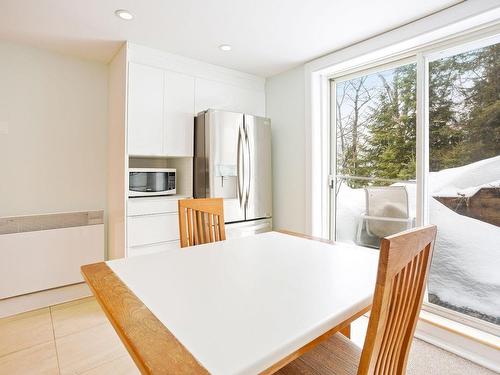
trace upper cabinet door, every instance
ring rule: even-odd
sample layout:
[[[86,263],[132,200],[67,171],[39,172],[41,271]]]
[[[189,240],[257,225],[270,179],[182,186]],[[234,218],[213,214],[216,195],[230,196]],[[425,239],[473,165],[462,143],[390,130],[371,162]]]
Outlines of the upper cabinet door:
[[[194,77],[169,71],[165,71],[165,96],[164,100],[165,106],[165,112],[164,151],[167,156],[186,156],[193,157],[194,117],[194,107],[195,85]]]
[[[131,155],[160,155],[164,154],[163,146],[164,122],[164,71],[160,69],[133,63],[129,63],[128,107],[128,153]]]

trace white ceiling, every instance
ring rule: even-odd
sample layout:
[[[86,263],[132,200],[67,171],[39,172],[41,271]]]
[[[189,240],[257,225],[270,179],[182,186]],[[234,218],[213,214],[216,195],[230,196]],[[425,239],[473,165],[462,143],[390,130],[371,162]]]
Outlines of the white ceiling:
[[[30,44],[86,58],[107,62],[111,59],[121,42],[125,40],[265,77],[276,74],[304,62],[425,16],[460,2],[459,0],[213,0],[0,0],[0,39]],[[123,21],[114,16],[114,11],[121,8],[128,9],[135,15],[134,21]],[[233,52],[222,52],[217,47],[224,43],[233,45]]]

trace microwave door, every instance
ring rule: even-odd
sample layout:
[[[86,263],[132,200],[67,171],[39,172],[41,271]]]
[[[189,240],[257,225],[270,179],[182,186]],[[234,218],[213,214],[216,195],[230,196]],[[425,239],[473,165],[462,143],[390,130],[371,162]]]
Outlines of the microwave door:
[[[244,189],[244,171],[243,148],[244,144],[243,123],[243,114],[222,111],[210,110],[206,112],[205,133],[209,138],[207,144],[209,158],[208,162],[209,174],[209,196],[224,198],[224,215],[226,223],[241,221],[245,220],[243,187]]]
[[[175,169],[138,169],[134,168],[129,171],[129,195],[134,197],[139,196],[161,195],[176,194],[176,173]]]
[[[272,181],[271,158],[271,127],[270,120],[266,118],[245,115],[244,120],[247,161],[245,164],[245,174],[249,176],[246,180],[245,192],[246,212],[246,220],[252,220],[272,217]]]
[[[134,193],[133,194],[144,192],[147,190],[147,174],[139,172],[130,172],[129,175],[129,191]]]

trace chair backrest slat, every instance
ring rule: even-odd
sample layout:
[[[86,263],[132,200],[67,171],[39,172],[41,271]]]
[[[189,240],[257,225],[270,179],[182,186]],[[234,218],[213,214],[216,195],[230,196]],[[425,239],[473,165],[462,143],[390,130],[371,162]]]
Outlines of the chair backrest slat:
[[[436,234],[436,227],[432,225],[407,231],[382,239],[380,250],[379,266],[370,320],[358,370],[358,375],[400,375],[405,374],[408,356],[425,290],[426,281]]]
[[[196,219],[198,234],[198,244],[204,243],[203,231],[202,220],[202,216],[200,211],[196,210]]]
[[[213,218],[213,214],[208,214],[208,228],[209,238],[210,242],[214,242],[215,241],[214,238]]]
[[[186,208],[185,214],[187,218],[187,243],[192,244],[193,244],[194,238],[193,228],[192,219],[192,209]],[[185,233],[185,230],[183,230],[181,225],[180,232],[181,233]],[[182,218],[181,223],[185,222]]]
[[[192,209],[190,209],[190,213],[192,217],[193,231],[193,241],[188,245],[190,246],[198,244],[198,231],[197,226],[196,211],[195,211]],[[179,216],[181,214],[180,210],[179,212]],[[181,243],[181,248],[182,246],[182,241]]]
[[[181,247],[184,247],[211,242],[225,240],[225,234],[223,208],[223,198],[205,198],[203,199],[186,199],[178,201],[179,225]]]
[[[214,229],[215,241],[220,241],[220,229],[219,216],[214,215]]]

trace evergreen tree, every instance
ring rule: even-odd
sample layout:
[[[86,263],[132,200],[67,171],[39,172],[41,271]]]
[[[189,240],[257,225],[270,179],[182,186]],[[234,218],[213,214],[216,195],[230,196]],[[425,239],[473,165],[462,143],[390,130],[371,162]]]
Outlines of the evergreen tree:
[[[475,56],[476,63],[475,74],[472,80],[473,84],[470,90],[470,94],[465,98],[466,106],[471,109],[467,116],[464,116],[464,121],[467,128],[467,137],[464,141],[467,146],[467,159],[464,163],[466,164],[480,160],[500,155],[500,43],[477,50]]]
[[[463,140],[463,134],[460,127],[453,108],[454,104],[453,99],[454,87],[453,83],[457,80],[457,69],[459,65],[454,58],[432,62],[430,65],[429,98],[429,146],[430,154],[429,159],[430,167],[430,171],[438,171],[447,168],[451,165],[457,165],[461,157],[462,150],[459,150],[459,146]]]
[[[416,144],[416,68],[415,63],[394,68],[391,81],[383,75],[378,75],[384,87],[379,93],[378,104],[372,111],[371,120],[368,126],[370,134],[370,139],[363,157],[363,164],[365,168],[365,173],[375,177],[389,179],[408,180],[415,179],[416,162],[415,158]]]
[[[476,161],[500,155],[500,45],[496,44],[438,60],[431,63],[430,68],[430,170],[435,171],[469,164]]]

